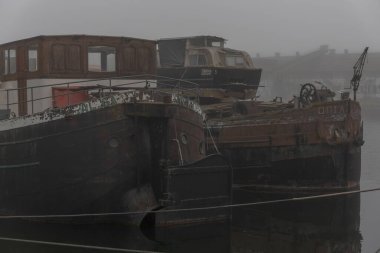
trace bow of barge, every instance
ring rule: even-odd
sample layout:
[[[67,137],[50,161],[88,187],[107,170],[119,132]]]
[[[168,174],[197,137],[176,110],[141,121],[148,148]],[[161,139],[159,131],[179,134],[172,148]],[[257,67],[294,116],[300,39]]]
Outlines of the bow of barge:
[[[122,216],[123,222],[139,222],[149,210],[160,208],[173,208],[185,205],[199,206],[229,203],[231,185],[229,168],[220,156],[207,156],[203,124],[204,114],[199,104],[180,94],[179,90],[167,92],[156,88],[156,42],[134,38],[79,35],[41,36],[0,45],[1,62],[0,91],[1,103],[0,138],[0,213],[25,217],[46,216],[47,220],[88,222],[103,221],[101,213],[118,212],[142,212],[138,217]],[[176,216],[171,218],[178,222],[195,218],[191,217]],[[220,164],[209,171],[204,167],[211,163]],[[74,219],[76,214],[91,214],[86,218]],[[193,180],[198,181],[197,192],[192,191]],[[215,186],[210,182],[220,179],[224,182]],[[66,220],[53,217],[70,215]],[[163,217],[161,222],[168,223],[168,218]],[[121,221],[119,217],[107,219]],[[189,88],[187,92],[194,94]]]

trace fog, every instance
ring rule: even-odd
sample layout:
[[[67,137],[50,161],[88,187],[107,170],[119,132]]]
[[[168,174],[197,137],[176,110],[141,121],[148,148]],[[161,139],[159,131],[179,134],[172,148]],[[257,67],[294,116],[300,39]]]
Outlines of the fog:
[[[263,56],[271,56],[276,52],[283,54],[308,53],[323,44],[328,44],[330,48],[336,48],[337,52],[347,49],[351,51],[361,51],[364,46],[370,46],[371,51],[380,51],[380,34],[377,29],[380,22],[380,0],[341,0],[337,1],[325,0],[236,0],[232,1],[222,0],[194,0],[190,1],[174,0],[67,0],[63,1],[51,0],[0,0],[0,44],[7,42],[38,35],[73,34],[109,35],[135,37],[150,39],[195,35],[214,35],[228,38],[228,47],[246,50],[251,54],[259,53]]]

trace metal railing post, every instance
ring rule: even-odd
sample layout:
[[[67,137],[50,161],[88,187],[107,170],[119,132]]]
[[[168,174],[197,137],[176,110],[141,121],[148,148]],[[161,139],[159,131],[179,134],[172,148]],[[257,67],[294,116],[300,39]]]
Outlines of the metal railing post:
[[[111,94],[112,88],[112,78],[110,78],[109,81],[109,96]]]
[[[9,109],[9,90],[6,90],[6,94],[7,104],[7,109]]]
[[[70,83],[67,83],[67,104],[69,107],[70,103]]]
[[[33,91],[33,87],[31,87],[31,102],[32,114],[34,114],[34,100]]]

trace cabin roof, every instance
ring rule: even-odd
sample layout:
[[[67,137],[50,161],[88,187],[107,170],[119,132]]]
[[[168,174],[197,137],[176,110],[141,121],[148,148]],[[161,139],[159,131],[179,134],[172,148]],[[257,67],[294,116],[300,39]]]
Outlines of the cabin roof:
[[[227,41],[227,40],[221,37],[216,36],[204,35],[200,35],[196,36],[181,37],[169,38],[162,38],[157,41],[174,40],[182,40],[195,39],[204,38],[211,39],[217,41],[223,41],[223,42]]]
[[[117,36],[112,36],[96,35],[76,34],[72,34],[70,35],[40,35],[27,38],[13,41],[1,44],[0,43],[0,47],[6,46],[9,45],[22,43],[26,43],[30,41],[50,39],[69,38],[78,38],[76,39],[83,38],[88,38],[97,39],[101,38],[108,39],[132,40],[138,40],[143,41],[156,42],[155,40],[151,40],[138,38],[131,37]]]

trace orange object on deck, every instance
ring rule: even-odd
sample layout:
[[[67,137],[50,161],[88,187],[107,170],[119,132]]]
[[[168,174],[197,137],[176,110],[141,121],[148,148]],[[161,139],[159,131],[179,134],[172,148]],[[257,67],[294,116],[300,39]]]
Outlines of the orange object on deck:
[[[69,105],[73,105],[81,103],[90,99],[89,98],[88,90],[83,90],[83,87],[54,87],[52,88],[53,100],[53,106],[56,107],[61,108],[65,107]]]

